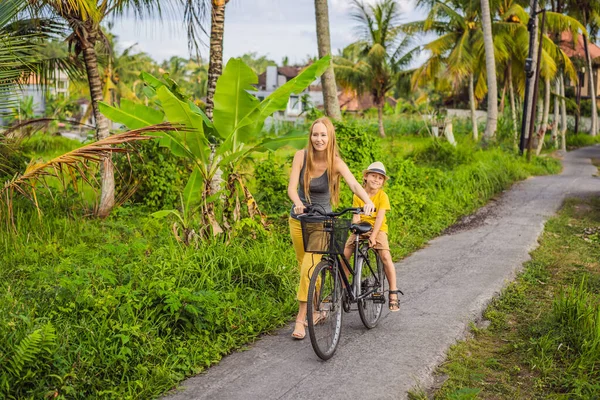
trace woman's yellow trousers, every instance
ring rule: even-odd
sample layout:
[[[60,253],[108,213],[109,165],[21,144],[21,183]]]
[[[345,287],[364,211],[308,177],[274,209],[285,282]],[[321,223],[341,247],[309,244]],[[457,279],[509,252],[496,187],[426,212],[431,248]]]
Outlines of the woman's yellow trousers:
[[[290,232],[300,272],[300,281],[297,293],[297,300],[303,302],[307,302],[309,284],[314,267],[320,262],[323,255],[311,253],[305,253],[303,243],[301,226],[300,221],[289,217]]]

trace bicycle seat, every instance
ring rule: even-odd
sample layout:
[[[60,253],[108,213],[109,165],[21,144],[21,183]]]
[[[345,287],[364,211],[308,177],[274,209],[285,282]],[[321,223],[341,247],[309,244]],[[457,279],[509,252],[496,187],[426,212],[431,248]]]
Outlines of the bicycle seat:
[[[363,234],[368,232],[371,231],[372,227],[370,223],[366,222],[362,222],[358,224],[351,224],[350,229],[353,233],[358,234]]]

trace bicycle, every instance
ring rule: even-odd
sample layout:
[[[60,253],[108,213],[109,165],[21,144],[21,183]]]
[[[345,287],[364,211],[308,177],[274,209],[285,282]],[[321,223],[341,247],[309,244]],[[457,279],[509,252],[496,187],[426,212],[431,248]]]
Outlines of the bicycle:
[[[307,311],[308,315],[308,329],[312,346],[317,356],[324,360],[331,358],[335,352],[341,335],[342,321],[342,309],[349,313],[352,304],[357,303],[360,317],[366,328],[371,329],[378,324],[385,301],[385,276],[382,262],[377,252],[369,246],[368,240],[359,237],[373,229],[369,223],[352,224],[350,219],[344,219],[339,217],[349,212],[356,214],[362,213],[362,208],[348,208],[336,213],[326,213],[310,207],[305,210],[306,214],[299,216],[302,228],[303,241],[305,251],[324,255],[312,273],[308,291]],[[354,254],[354,268],[343,253],[346,240],[350,231],[356,234]],[[342,266],[346,267],[353,279],[351,284]]]

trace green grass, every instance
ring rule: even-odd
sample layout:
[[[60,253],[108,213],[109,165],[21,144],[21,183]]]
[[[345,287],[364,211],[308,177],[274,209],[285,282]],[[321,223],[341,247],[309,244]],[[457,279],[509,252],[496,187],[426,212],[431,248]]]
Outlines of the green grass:
[[[172,238],[171,224],[149,218],[146,210],[130,205],[117,209],[109,219],[101,221],[82,217],[67,196],[58,195],[55,203],[45,197],[44,216],[40,222],[27,202],[16,203],[16,223],[20,232],[17,236],[0,227],[0,398],[42,398],[46,396],[61,398],[154,398],[186,378],[217,362],[223,356],[290,320],[296,308],[295,293],[298,276],[285,216],[272,215],[272,233],[254,229],[245,229],[228,243],[218,240],[201,243],[198,247],[183,247]],[[394,210],[389,214],[390,238],[395,258],[417,249],[463,215],[472,211],[515,181],[534,174],[555,173],[561,168],[557,160],[536,157],[532,163],[498,149],[483,150],[458,134],[459,150],[413,135],[390,132],[390,137],[381,143],[381,150],[392,179],[386,185]],[[277,165],[290,151],[275,154],[273,168],[262,174],[280,174],[277,185],[284,185],[288,173]],[[274,203],[283,189],[279,186],[269,194]],[[347,188],[342,197],[342,205],[349,205],[351,197]]]
[[[40,133],[24,139],[19,146],[24,153],[31,157],[40,158],[46,161],[56,157],[62,154],[82,146],[82,143],[76,140],[60,136],[53,136],[44,133]]]
[[[540,244],[518,278],[505,289],[500,297],[494,300],[483,316],[492,323],[486,330],[473,327],[473,337],[452,347],[448,354],[448,359],[439,369],[439,374],[448,376],[448,380],[434,394],[435,399],[478,398],[484,399],[545,398],[591,399],[600,397],[600,236],[600,199],[584,200],[568,200],[559,215],[547,222]],[[415,399],[423,396],[421,392],[414,392]]]

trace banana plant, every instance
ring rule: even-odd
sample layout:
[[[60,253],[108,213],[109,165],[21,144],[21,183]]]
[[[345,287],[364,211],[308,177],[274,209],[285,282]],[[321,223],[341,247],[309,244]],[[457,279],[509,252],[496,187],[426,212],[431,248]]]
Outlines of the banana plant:
[[[235,221],[240,218],[239,207],[239,197],[244,197],[250,217],[260,212],[240,173],[240,165],[256,152],[273,151],[285,145],[301,148],[306,144],[307,135],[291,135],[275,138],[261,138],[260,133],[267,117],[278,111],[286,109],[291,94],[300,94],[325,71],[329,64],[329,55],[314,63],[297,76],[280,87],[261,102],[251,93],[258,82],[255,72],[238,58],[231,58],[217,82],[214,103],[213,122],[208,118],[200,108],[180,90],[176,83],[168,79],[161,80],[147,73],[142,73],[141,78],[146,84],[144,92],[150,101],[148,105],[123,99],[119,108],[103,103],[99,104],[101,112],[112,121],[125,125],[130,130],[166,121],[183,128],[177,131],[152,133],[160,139],[160,145],[169,148],[176,156],[185,157],[192,161],[194,168],[183,194],[183,213],[189,216],[192,209],[201,212],[202,224],[200,231],[205,236],[210,230],[214,235],[230,229],[229,218]],[[211,191],[210,184],[218,169],[228,178],[220,193]],[[225,195],[227,205],[218,219],[215,209],[221,194]]]

